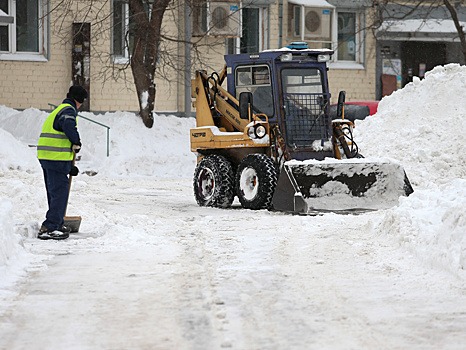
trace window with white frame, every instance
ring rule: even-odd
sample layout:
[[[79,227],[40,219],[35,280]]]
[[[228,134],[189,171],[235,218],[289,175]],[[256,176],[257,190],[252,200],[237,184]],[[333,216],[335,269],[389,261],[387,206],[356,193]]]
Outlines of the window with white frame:
[[[268,47],[269,36],[268,17],[268,7],[248,7],[246,8],[242,8],[242,14],[241,19],[242,27],[241,29],[242,33],[241,37],[227,39],[227,54],[246,53],[256,53],[267,49]]]
[[[302,41],[307,43],[309,48],[318,49],[327,48],[335,51],[331,61],[344,63],[346,67],[351,67],[348,63],[352,64],[357,67],[364,63],[364,11],[361,9],[343,9],[337,8],[325,1],[319,1],[327,7],[317,7],[318,1],[309,1],[308,5],[304,5],[299,0],[291,0],[288,4],[288,41]],[[308,6],[314,2],[316,6]]]
[[[133,15],[131,12],[128,0],[113,0],[112,27],[112,53],[116,59],[123,59],[123,61],[127,61],[131,54],[134,46],[134,33],[136,26]],[[145,2],[145,10],[148,16],[150,16],[150,4]]]
[[[7,14],[15,18],[13,24],[0,24],[0,54],[13,54],[17,55],[26,54],[32,54],[45,55],[45,51],[46,25],[43,7],[45,3],[44,0],[0,0],[0,9]]]
[[[363,35],[362,28],[363,14],[352,11],[338,11],[337,16],[337,41],[336,54],[334,58],[337,61],[342,61],[359,63],[363,63],[364,52],[363,47]]]
[[[112,31],[113,39],[112,52],[115,58],[129,58],[131,51],[133,47],[133,36],[130,32],[130,17],[129,5],[127,1],[121,0],[113,0],[113,22]]]

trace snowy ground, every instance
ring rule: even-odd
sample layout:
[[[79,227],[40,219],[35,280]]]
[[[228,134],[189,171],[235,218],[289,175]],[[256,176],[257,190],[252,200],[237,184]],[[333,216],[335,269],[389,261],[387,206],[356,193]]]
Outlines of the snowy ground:
[[[74,179],[68,214],[83,216],[81,232],[64,241],[40,241],[34,237],[46,210],[45,191],[34,148],[45,113],[32,109],[21,112],[0,106],[0,349],[376,349],[462,349],[466,340],[466,217],[466,142],[460,131],[466,113],[466,66],[450,65],[434,69],[421,81],[417,81],[381,101],[377,115],[356,125],[356,137],[364,155],[392,158],[402,163],[416,191],[392,209],[358,215],[293,216],[281,213],[242,210],[237,203],[229,210],[197,207],[193,197],[191,179],[196,160],[189,150],[188,129],[194,125],[194,120],[159,115],[152,130],[145,129],[137,118],[130,113],[82,114],[110,126],[110,156],[106,158],[106,131],[83,119],[79,126],[84,146],[78,165],[82,173]]]

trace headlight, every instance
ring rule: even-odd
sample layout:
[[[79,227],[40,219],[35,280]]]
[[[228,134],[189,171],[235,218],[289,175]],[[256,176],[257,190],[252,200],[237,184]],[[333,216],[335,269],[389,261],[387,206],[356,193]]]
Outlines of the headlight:
[[[258,138],[263,138],[266,134],[266,128],[262,125],[258,125],[255,129],[255,133]]]
[[[251,126],[248,130],[248,136],[252,139],[258,139],[263,138],[266,134],[267,130],[266,129],[263,125],[257,125],[255,126]]]

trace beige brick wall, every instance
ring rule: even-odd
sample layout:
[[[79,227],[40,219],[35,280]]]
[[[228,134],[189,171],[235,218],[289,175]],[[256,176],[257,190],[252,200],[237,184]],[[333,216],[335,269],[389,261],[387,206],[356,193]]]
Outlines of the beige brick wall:
[[[277,49],[279,45],[279,38],[280,34],[279,27],[279,10],[278,1],[274,4],[270,5],[269,12],[269,49]],[[286,42],[282,41],[284,47],[285,43]]]
[[[339,91],[343,90],[346,91],[346,101],[357,100],[374,100],[376,96],[376,73],[375,40],[371,34],[367,34],[365,44],[365,61],[362,69],[349,69],[333,68],[330,64],[329,77],[329,83],[332,96],[331,102],[335,104],[338,98]]]
[[[65,15],[59,11],[52,12],[50,20],[51,33],[49,60],[40,62],[0,60],[0,104],[19,109],[23,109],[31,107],[42,109],[49,109],[48,103],[59,104],[65,96],[72,79],[71,74],[71,29],[73,21],[78,22],[85,21],[79,7],[79,0]],[[98,111],[139,110],[138,102],[130,67],[120,74],[109,69],[113,64],[110,58],[110,19],[105,19],[105,14],[110,12],[110,1],[103,0],[99,3],[95,2],[96,6],[104,4],[104,11],[100,12],[99,20],[103,20],[101,27],[91,26],[91,31],[93,39],[91,50],[91,80],[90,87],[91,110]],[[177,80],[179,75],[172,70],[168,69],[163,78],[156,79],[157,92],[156,97],[156,111],[174,111],[178,109],[177,92]],[[164,30],[171,33],[175,29],[172,11],[167,11]],[[59,1],[53,0],[51,8]],[[172,47],[176,50],[177,44],[173,42]],[[115,68],[122,68],[124,65],[115,65]],[[60,40],[64,35],[66,40]]]
[[[51,27],[50,60],[42,62],[0,60],[0,104],[19,109],[30,108],[49,109],[48,103],[58,104],[65,96],[71,81],[71,30],[72,22],[87,21],[82,17],[84,12],[79,7],[82,2],[76,1],[74,6],[65,13],[53,12],[50,21]],[[110,56],[110,19],[105,17],[110,11],[110,1],[100,0],[95,6],[105,4],[97,20],[103,24],[99,27],[93,23],[91,30],[94,37],[91,50],[91,111],[138,111],[138,102],[130,68],[120,73],[107,67],[112,67]],[[156,112],[184,111],[184,43],[166,41],[165,45],[170,54],[158,63],[163,70],[163,77],[156,78]],[[369,34],[366,38],[364,69],[331,69],[329,75],[333,103],[337,100],[339,90],[347,90],[347,100],[364,99],[375,99],[375,58],[374,41]],[[225,38],[207,37],[197,40],[197,52],[192,53],[192,78],[196,69],[205,69],[209,72],[220,70],[224,66]],[[162,31],[173,38],[181,39],[183,34],[183,7],[176,3],[166,11]],[[277,3],[270,6],[269,20],[270,28],[269,36],[270,48],[278,48],[279,38],[279,8]],[[283,33],[282,44],[287,45],[286,5],[283,10]],[[52,0],[51,8],[60,1]],[[65,35],[65,40],[60,39]]]
[[[19,109],[32,107],[45,109],[49,108],[47,104],[61,102],[60,98],[63,96],[63,92],[68,89],[71,73],[71,60],[56,59],[48,62],[8,61],[0,60],[0,104]],[[51,57],[57,56],[56,50],[52,49]]]

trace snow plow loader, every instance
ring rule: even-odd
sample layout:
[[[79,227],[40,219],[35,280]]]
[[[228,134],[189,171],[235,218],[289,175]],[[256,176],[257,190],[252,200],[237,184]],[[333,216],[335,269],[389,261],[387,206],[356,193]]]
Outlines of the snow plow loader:
[[[226,65],[221,72],[208,75],[206,71],[198,70],[192,83],[192,95],[196,112],[196,127],[190,130],[191,151],[197,155],[198,159],[193,181],[195,199],[200,206],[226,208],[231,206],[236,195],[243,208],[252,209],[267,209],[305,214],[315,211],[340,211],[373,210],[395,206],[400,196],[406,196],[414,192],[402,167],[398,164],[387,160],[364,158],[360,155],[352,135],[353,123],[344,117],[345,92],[339,94],[337,119],[332,120],[329,114],[330,96],[327,74],[327,63],[334,51],[328,50],[295,49],[291,46],[278,50],[270,50],[255,54],[237,54],[225,56]]]

